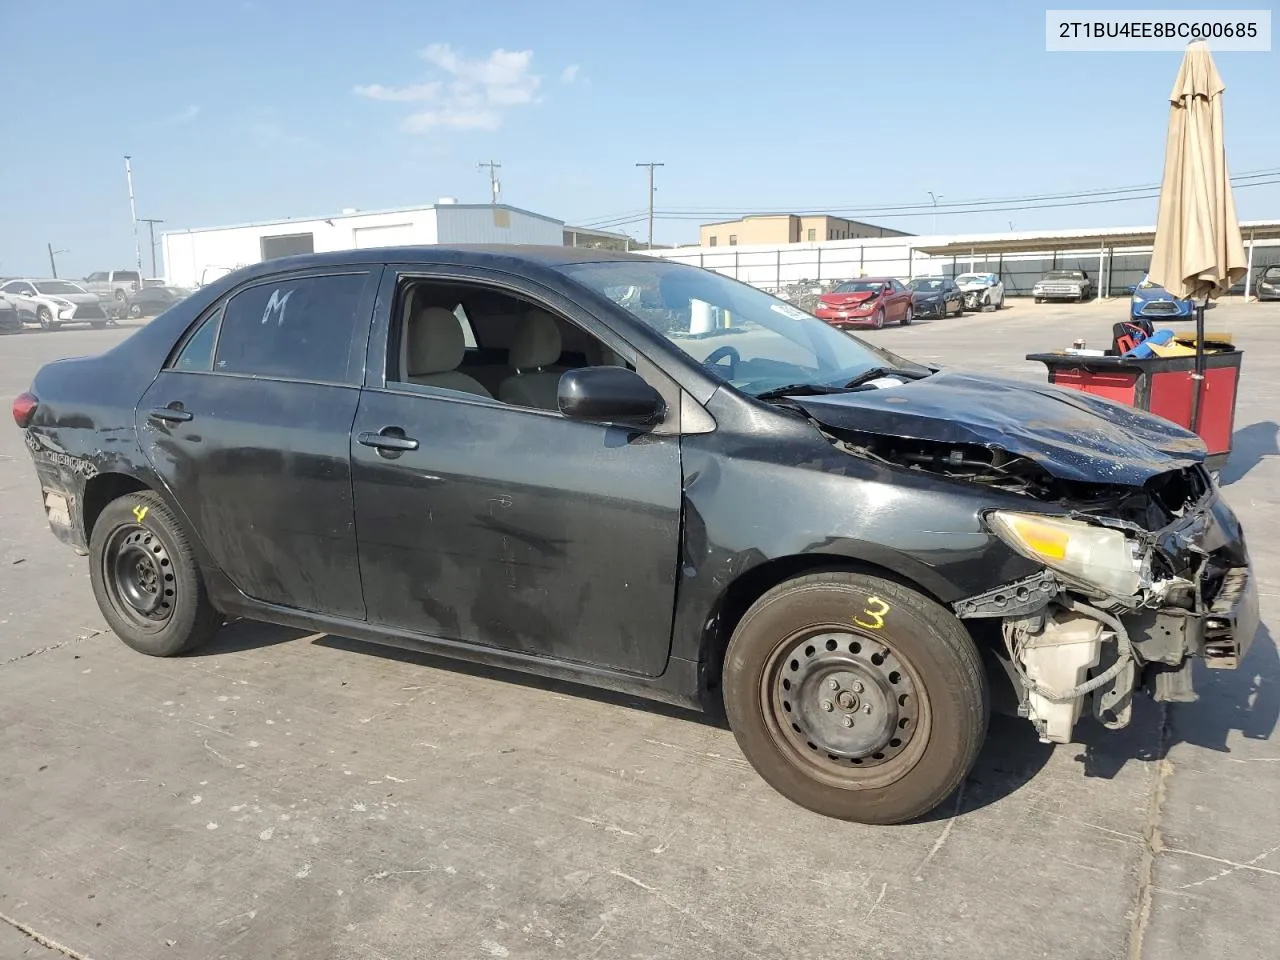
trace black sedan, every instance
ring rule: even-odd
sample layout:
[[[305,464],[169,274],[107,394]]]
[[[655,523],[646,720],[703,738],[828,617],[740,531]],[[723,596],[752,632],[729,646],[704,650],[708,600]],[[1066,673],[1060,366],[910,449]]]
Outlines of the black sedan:
[[[156,316],[191,294],[192,290],[171,286],[150,286],[126,296],[122,312],[130,318],[144,318]]]
[[[953,279],[940,277],[919,277],[911,280],[908,285],[912,292],[915,316],[921,318],[942,318],[951,314],[960,315],[963,311],[963,294]]]
[[[268,260],[207,285],[104,354],[47,363],[12,407],[39,477],[39,494],[53,533],[83,555],[102,615],[122,641],[146,655],[172,656],[205,642],[232,616],[422,649],[724,713],[748,761],[783,796],[830,817],[896,823],[932,810],[960,785],[979,754],[993,697],[1029,719],[1045,741],[1067,742],[1086,701],[1106,726],[1125,726],[1135,690],[1169,701],[1191,696],[1193,657],[1235,667],[1257,632],[1257,595],[1240,527],[1203,466],[1204,444],[1178,426],[1094,396],[919,365],[842,332],[768,294],[710,271],[635,254],[530,245],[362,249]]]

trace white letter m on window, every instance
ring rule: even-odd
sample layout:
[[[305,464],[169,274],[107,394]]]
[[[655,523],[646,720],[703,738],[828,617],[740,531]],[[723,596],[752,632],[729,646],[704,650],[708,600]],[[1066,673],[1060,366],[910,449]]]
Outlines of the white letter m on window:
[[[286,303],[294,291],[292,288],[281,296],[279,288],[273,290],[264,310],[261,322],[265,326],[274,313],[277,317],[277,327],[284,323]]]

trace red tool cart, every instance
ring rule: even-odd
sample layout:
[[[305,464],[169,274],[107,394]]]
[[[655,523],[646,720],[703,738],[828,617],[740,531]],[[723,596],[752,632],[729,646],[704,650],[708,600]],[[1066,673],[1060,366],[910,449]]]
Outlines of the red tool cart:
[[[1205,351],[1203,320],[1198,317],[1196,351],[1194,356],[1125,357],[1113,348],[1103,356],[1085,356],[1059,352],[1028,354],[1026,360],[1043,362],[1048,368],[1049,382],[1059,387],[1074,389],[1115,400],[1167,419],[1200,435],[1208,450],[1207,467],[1212,471],[1220,471],[1230,457],[1242,352],[1230,344],[1215,345],[1215,350]]]

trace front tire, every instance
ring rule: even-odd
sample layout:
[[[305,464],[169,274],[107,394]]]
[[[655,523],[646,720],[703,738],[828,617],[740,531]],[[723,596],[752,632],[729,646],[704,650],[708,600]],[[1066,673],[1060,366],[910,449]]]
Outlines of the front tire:
[[[89,546],[91,581],[96,600],[107,623],[121,640],[138,652],[157,657],[172,656],[195,647],[211,638],[224,620],[209,599],[191,545],[177,518],[157,494],[146,491],[120,497],[106,506],[94,525]]]
[[[813,812],[839,819],[870,824],[898,823],[923,815],[941,803],[962,783],[975,762],[988,728],[989,696],[981,656],[965,628],[938,603],[894,582],[859,574],[827,572],[786,581],[759,598],[739,623],[728,648],[723,672],[725,711],[741,750],[760,776],[782,795]]]
[[[53,320],[52,312],[46,307],[42,306],[38,308],[36,316],[40,328],[45,331],[57,330],[60,325]]]
[[[885,318],[885,312],[882,307],[875,314],[873,318],[873,327],[878,330],[884,328]]]

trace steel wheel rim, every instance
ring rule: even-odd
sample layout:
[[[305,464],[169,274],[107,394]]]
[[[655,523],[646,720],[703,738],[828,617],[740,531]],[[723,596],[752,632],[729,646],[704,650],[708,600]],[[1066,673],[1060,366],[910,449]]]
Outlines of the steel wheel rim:
[[[171,619],[177,599],[176,584],[172,562],[164,545],[152,531],[140,525],[126,524],[112,532],[102,556],[103,580],[113,605],[119,613],[138,626],[152,630],[163,629]]]
[[[771,738],[792,764],[820,782],[844,789],[877,788],[898,781],[917,765],[929,742],[932,716],[928,696],[913,664],[882,639],[837,623],[811,627],[785,639],[776,646],[760,679],[760,704]]]

